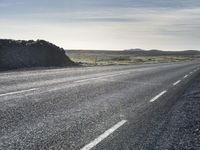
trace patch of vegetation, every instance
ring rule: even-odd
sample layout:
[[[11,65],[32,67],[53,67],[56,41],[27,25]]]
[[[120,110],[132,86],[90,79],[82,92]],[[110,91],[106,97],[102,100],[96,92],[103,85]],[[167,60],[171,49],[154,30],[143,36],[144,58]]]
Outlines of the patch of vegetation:
[[[95,54],[95,52],[90,53],[70,52],[71,53],[67,53],[71,60],[75,61],[73,62],[78,62],[82,64],[89,65],[111,65],[138,64],[157,63],[177,62],[184,61],[200,60],[200,55],[165,55],[147,56],[140,56],[132,54],[125,55],[120,53],[119,55],[113,54],[113,55],[109,52],[107,55],[106,52],[105,52],[101,54]]]

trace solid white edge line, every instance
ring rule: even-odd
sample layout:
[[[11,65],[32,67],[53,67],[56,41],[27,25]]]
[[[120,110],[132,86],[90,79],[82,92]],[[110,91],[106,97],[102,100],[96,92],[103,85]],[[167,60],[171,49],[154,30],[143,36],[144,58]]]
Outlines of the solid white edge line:
[[[103,140],[111,134],[120,127],[127,122],[127,120],[123,120],[119,122],[109,129],[102,134],[94,140],[90,142],[90,143],[86,145],[82,148],[79,150],[89,150],[93,148],[94,147]]]
[[[31,88],[33,89],[24,90],[12,92],[1,94],[0,93],[0,97],[5,96],[11,95],[18,94],[31,91],[37,90],[39,88]]]
[[[174,86],[180,83],[182,81],[180,80],[179,80],[174,83],[173,84]]]
[[[153,102],[166,93],[168,91],[164,90],[166,91],[163,91],[150,100],[150,102]]]

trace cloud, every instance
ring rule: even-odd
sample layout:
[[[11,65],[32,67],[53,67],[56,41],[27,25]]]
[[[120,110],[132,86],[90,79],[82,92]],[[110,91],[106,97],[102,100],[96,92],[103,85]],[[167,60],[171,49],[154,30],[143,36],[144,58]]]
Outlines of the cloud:
[[[7,14],[3,13],[0,14],[0,30],[2,38],[31,39],[37,39],[37,38],[49,40],[65,48],[102,49],[125,49],[139,47],[149,49],[153,48],[170,50],[189,49],[200,49],[200,45],[198,40],[200,37],[200,7],[198,7],[198,2],[191,0],[189,5],[185,0],[180,1],[176,0],[172,1],[154,0],[146,4],[146,0],[137,1],[131,0],[120,0],[115,3],[111,0],[105,1],[106,0],[99,1],[91,0],[82,1],[83,6],[78,6],[75,10],[76,5],[80,5],[79,0],[74,1],[71,9],[66,5],[73,1],[61,1],[61,4],[55,4],[55,7],[58,7],[62,4],[67,8],[61,7],[61,9],[55,9],[51,6],[56,2],[50,0],[48,8],[43,4],[47,3],[47,0],[41,1],[41,6],[45,10],[36,9],[35,5],[40,2],[37,0],[33,2],[34,4],[32,10],[26,13],[22,13],[24,10],[14,13]],[[24,4],[19,4],[19,8],[29,5],[26,3]],[[80,7],[82,7],[82,9],[76,9]],[[86,7],[90,9],[83,9]],[[121,2],[127,2],[124,4]]]

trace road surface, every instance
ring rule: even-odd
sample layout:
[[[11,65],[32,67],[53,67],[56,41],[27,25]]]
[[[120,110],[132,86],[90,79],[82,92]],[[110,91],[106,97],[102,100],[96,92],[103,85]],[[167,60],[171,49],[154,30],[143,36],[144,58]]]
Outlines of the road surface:
[[[200,62],[187,62],[183,63],[174,63],[139,65],[117,66],[93,67],[54,69],[23,71],[0,72],[0,149],[4,150],[17,149],[23,150],[32,149],[57,149],[59,150],[76,149],[86,150],[93,149],[156,149],[156,141],[150,135],[156,136],[159,135],[158,128],[158,123],[172,107],[176,103],[176,99],[189,84],[193,78],[198,75],[200,68]]]

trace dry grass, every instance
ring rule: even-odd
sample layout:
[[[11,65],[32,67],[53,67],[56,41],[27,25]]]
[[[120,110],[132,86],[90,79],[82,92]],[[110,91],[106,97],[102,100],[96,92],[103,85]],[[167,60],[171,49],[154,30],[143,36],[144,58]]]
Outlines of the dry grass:
[[[163,63],[172,62],[187,61],[196,60],[200,60],[200,55],[186,56],[147,56],[136,56],[118,55],[99,55],[91,54],[93,55],[87,54],[68,54],[68,55],[74,62],[78,62],[83,64],[94,65],[107,65],[132,64],[138,64],[157,63]]]

